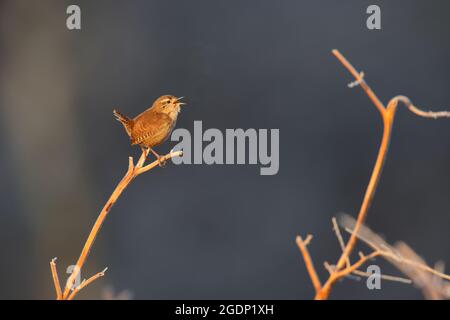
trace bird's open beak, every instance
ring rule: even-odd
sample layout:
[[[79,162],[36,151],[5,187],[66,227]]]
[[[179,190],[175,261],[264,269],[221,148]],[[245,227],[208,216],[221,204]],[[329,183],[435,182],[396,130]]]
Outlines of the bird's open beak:
[[[183,102],[179,102],[180,100],[184,98],[185,97],[178,97],[176,101],[177,104],[181,106],[181,105],[185,105],[187,104]]]

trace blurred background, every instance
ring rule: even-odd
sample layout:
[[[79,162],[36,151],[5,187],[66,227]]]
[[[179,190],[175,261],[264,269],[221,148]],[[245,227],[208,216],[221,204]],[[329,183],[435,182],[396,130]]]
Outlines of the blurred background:
[[[337,260],[340,250],[332,229],[331,218],[342,211],[356,216],[376,156],[382,125],[376,110],[360,88],[346,88],[352,78],[329,52],[336,47],[361,71],[384,103],[396,94],[407,94],[418,107],[438,110],[450,107],[449,1],[219,1],[63,1],[51,0],[33,1],[0,1],[0,228],[0,299],[54,299],[49,262],[56,255],[61,279],[64,284],[67,266],[75,263],[93,223],[109,195],[126,170],[128,155],[139,156],[139,148],[131,147],[122,127],[112,118],[113,107],[132,117],[146,109],[157,97],[165,93],[186,97],[187,105],[180,116],[176,127],[192,130],[194,120],[203,120],[203,128],[280,128],[280,172],[274,176],[259,176],[259,165],[166,165],[137,178],[114,206],[92,250],[82,276],[87,277],[109,266],[107,275],[79,294],[79,299],[93,299],[118,295],[142,299],[311,299],[314,293],[295,241],[296,234],[314,234],[309,250],[323,279],[327,276],[321,262]],[[421,119],[402,109],[397,113],[388,160],[367,223],[391,243],[403,239],[431,264],[439,260],[450,263],[450,121]],[[364,281],[345,280],[335,285],[331,299],[421,299],[421,292],[410,285],[382,281],[382,290],[368,290]],[[81,31],[69,31],[66,27],[66,7],[72,3],[81,6]],[[382,30],[373,31],[366,29],[366,8],[373,3],[381,7]],[[393,267],[379,260],[383,274],[399,274]],[[176,143],[168,142],[156,150],[167,153]]]

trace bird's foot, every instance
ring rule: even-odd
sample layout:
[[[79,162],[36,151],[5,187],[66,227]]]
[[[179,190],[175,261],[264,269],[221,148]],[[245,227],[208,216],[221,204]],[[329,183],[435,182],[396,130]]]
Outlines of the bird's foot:
[[[153,154],[156,158],[158,162],[160,167],[164,167],[166,163],[166,160],[164,160],[164,157],[159,155],[159,154],[155,152],[152,148],[149,147],[149,149]]]
[[[158,162],[160,167],[165,167],[167,161],[163,158],[165,157],[159,156],[157,159]]]

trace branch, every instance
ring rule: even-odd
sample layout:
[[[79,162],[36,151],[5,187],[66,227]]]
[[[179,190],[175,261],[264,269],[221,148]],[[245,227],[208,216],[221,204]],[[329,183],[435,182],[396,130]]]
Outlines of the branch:
[[[345,229],[348,233],[353,234],[359,239],[375,250],[380,252],[382,256],[402,271],[404,271],[398,266],[408,266],[418,270],[424,271],[445,280],[450,281],[450,276],[444,273],[434,269],[426,264],[425,262],[416,255],[414,259],[411,259],[404,256],[404,252],[409,252],[408,255],[412,256],[413,251],[408,246],[402,242],[393,247],[387,243],[379,236],[363,224],[357,234],[354,229],[355,223],[352,217],[346,216],[342,220],[342,224],[346,225]]]
[[[337,50],[333,48],[332,53],[341,63],[352,75],[356,80],[356,81],[352,83],[350,87],[353,87],[359,84],[382,115],[385,111],[385,108],[383,104],[376,95],[373,91],[368,85],[364,79],[364,73],[356,71],[356,70],[348,60]]]
[[[160,164],[160,162],[164,162],[174,157],[182,156],[182,151],[173,151],[168,154],[164,156],[161,157],[160,160],[155,161],[150,164],[146,165],[147,166],[137,168],[136,173],[136,175],[138,175],[146,172],[152,169]]]
[[[366,272],[361,271],[352,267],[349,257],[347,257],[346,262],[346,270],[348,274],[344,276],[348,277],[351,273],[357,276],[369,277],[371,275]],[[339,226],[335,217],[333,217],[332,220],[334,230],[339,243],[341,247],[342,251],[344,251],[345,247],[344,241],[340,230]],[[406,283],[410,283],[413,282],[409,279],[402,278],[394,276],[387,275],[381,274],[380,278],[385,280]],[[325,267],[329,272],[331,274],[336,270],[336,266],[325,263]],[[374,252],[378,252],[382,255],[382,251],[378,247],[370,245],[374,250]],[[359,255],[361,259],[365,257],[360,251]],[[348,231],[347,227],[345,231]],[[348,219],[353,219],[349,217]],[[354,227],[354,222],[353,225]]]
[[[71,294],[67,297],[67,300],[72,300],[78,292],[93,282],[97,279],[104,276],[108,268],[105,268],[105,269],[86,280],[86,279],[82,281],[82,283],[73,290]]]
[[[329,269],[330,274],[328,279],[316,294],[315,299],[327,299],[331,291],[333,284],[339,279],[353,272],[366,261],[371,258],[379,255],[383,252],[376,250],[368,256],[362,256],[355,264],[350,265],[350,256],[356,244],[358,238],[357,235],[364,222],[376,191],[385,161],[387,156],[395,114],[397,109],[398,103],[401,102],[413,113],[421,117],[437,119],[443,117],[450,117],[450,112],[444,111],[436,112],[428,111],[424,111],[413,105],[407,97],[400,95],[391,99],[386,108],[364,79],[364,73],[358,72],[346,58],[337,50],[332,50],[332,53],[351,74],[357,80],[348,85],[350,87],[360,86],[378,110],[383,122],[383,133],[375,164],[365,192],[364,196],[356,221],[354,229],[346,245],[343,247],[343,241],[338,228],[335,231],[342,249],[342,253],[334,269]],[[312,266],[312,262],[309,256],[305,254],[305,250],[299,246],[305,260],[313,284],[316,280],[311,276],[312,273],[308,265]]]
[[[435,112],[431,111],[425,111],[413,105],[409,98],[405,96],[401,95],[399,95],[395,97],[390,101],[394,100],[400,102],[401,102],[407,107],[409,111],[418,116],[425,118],[437,119],[440,118],[446,118],[450,117],[450,112],[448,111],[439,111]]]
[[[340,246],[343,253],[345,250],[345,244],[337,222],[335,217],[332,218],[333,230],[334,230]],[[347,267],[351,266],[350,259],[347,255],[345,260],[346,264],[346,268]]]
[[[411,284],[412,282],[412,280],[405,278],[394,276],[382,274],[381,273],[380,278],[387,281],[398,282],[407,284]],[[352,272],[354,273],[352,274],[363,277],[370,277],[371,275],[372,274],[358,270],[356,270]]]
[[[60,284],[56,266],[56,262],[57,258],[55,256],[50,262],[50,266],[53,280],[56,292],[56,298],[57,300],[61,300],[62,298],[62,292]]]
[[[100,277],[104,275],[105,270],[88,279],[85,283],[73,288],[76,279],[84,265],[98,233],[100,230],[111,208],[116,202],[122,193],[133,180],[135,178],[139,175],[148,171],[159,165],[161,160],[156,160],[145,166],[144,165],[149,152],[146,148],[142,153],[136,165],[134,165],[132,157],[129,157],[128,170],[122,179],[118,184],[103,208],[93,226],[75,266],[72,273],[67,280],[64,291],[60,297],[57,289],[57,298],[66,299],[72,299],[80,290]],[[176,152],[172,152],[162,157],[162,161],[165,161],[183,154],[180,150]],[[51,263],[51,268],[56,289],[56,279],[55,281],[56,268],[53,259]]]
[[[311,240],[312,239],[312,235],[308,235],[305,241],[302,240],[301,236],[297,236],[296,242],[303,256],[304,261],[313,285],[316,291],[316,293],[320,291],[321,289],[321,285],[320,280],[317,274],[315,269],[311,258],[308,251],[307,246]]]

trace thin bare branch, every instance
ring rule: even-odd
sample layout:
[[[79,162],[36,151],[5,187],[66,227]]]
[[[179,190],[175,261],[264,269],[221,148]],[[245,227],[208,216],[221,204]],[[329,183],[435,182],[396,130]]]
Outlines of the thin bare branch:
[[[345,244],[341,233],[340,230],[339,226],[335,217],[332,218],[333,229],[335,233],[342,251],[343,253],[345,249]],[[350,260],[350,259],[347,255],[346,260],[346,267],[348,267],[351,265]]]
[[[398,102],[402,102],[410,111],[416,115],[421,117],[434,119],[443,118],[449,118],[450,116],[450,112],[448,111],[425,111],[413,105],[409,98],[405,96],[401,95],[399,95],[395,97],[390,100],[397,100]]]
[[[104,276],[108,268],[106,267],[105,269],[100,272],[99,272],[88,279],[87,280],[83,280],[81,284],[75,288],[72,292],[67,298],[67,300],[72,300],[75,296],[77,294],[84,288],[99,278]]]
[[[157,160],[143,167],[139,167],[136,172],[137,175],[144,173],[152,169],[160,164],[160,162],[164,162],[174,157],[178,157],[183,155],[182,151],[173,151],[166,155],[161,157],[159,161]]]
[[[355,225],[355,221],[350,216],[346,216],[342,220],[341,224],[346,224],[350,227],[345,227],[346,231],[352,234],[355,234],[357,238],[369,245],[372,249],[379,251],[381,255],[407,275],[409,274],[400,266],[407,266],[419,270],[425,271],[442,279],[450,281],[450,276],[444,273],[434,269],[427,265],[426,262],[415,254],[413,256],[411,249],[406,244],[402,242],[393,247],[388,244],[384,240],[365,225],[361,225],[357,234],[351,227]],[[402,255],[402,253],[408,252],[408,256],[414,259],[408,258]]]
[[[340,271],[336,271],[334,276],[338,279],[343,277],[355,271],[356,270],[366,262],[382,254],[381,253],[380,251],[375,251],[370,254],[369,255],[360,257],[360,259],[352,265]]]
[[[310,256],[309,252],[307,248],[307,244],[309,243],[313,236],[309,235],[308,235],[305,242],[301,237],[302,236],[297,236],[296,241],[297,244],[303,256],[306,268],[311,279],[313,285],[317,293],[321,290],[321,285],[320,280],[318,276],[314,267],[313,262]]]
[[[412,280],[405,278],[394,276],[381,274],[380,277],[382,279],[387,281],[398,282],[408,284],[412,284]],[[370,277],[371,275],[371,274],[359,270],[355,270],[354,272],[353,270],[353,274],[363,277]]]
[[[341,63],[352,75],[356,79],[356,83],[360,85],[365,92],[381,114],[384,114],[385,108],[383,104],[373,91],[366,82],[364,78],[364,73],[357,71],[352,65],[338,50],[335,49],[331,51],[333,54]]]
[[[58,275],[57,271],[56,262],[57,258],[55,257],[50,261],[50,265],[51,271],[56,293],[56,298],[57,300],[61,300],[62,298],[62,291]]]

